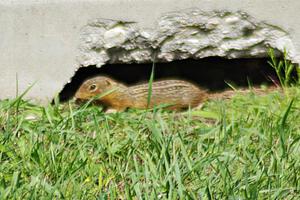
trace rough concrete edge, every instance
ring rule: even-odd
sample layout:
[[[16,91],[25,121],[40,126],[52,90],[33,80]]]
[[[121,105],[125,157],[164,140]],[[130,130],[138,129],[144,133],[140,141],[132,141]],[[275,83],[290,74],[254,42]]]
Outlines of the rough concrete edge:
[[[95,66],[100,67],[105,64],[122,63],[152,63],[155,57],[155,62],[167,62],[189,58],[198,59],[213,56],[218,56],[230,59],[237,58],[262,57],[267,57],[268,48],[274,48],[277,55],[286,50],[288,59],[295,63],[299,63],[293,43],[288,33],[281,28],[256,19],[244,12],[239,12],[217,11],[206,12],[196,9],[188,9],[178,12],[173,12],[164,14],[156,21],[156,25],[150,29],[141,28],[137,22],[121,21],[100,18],[89,21],[82,29],[80,37],[79,53],[77,58],[78,62],[78,66],[74,74],[80,67]],[[68,82],[70,83],[72,76]]]

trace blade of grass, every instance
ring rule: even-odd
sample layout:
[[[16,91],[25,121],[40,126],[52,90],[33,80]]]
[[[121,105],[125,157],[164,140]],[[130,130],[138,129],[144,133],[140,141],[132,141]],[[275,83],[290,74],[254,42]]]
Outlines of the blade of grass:
[[[148,85],[148,90],[147,105],[147,110],[149,107],[151,102],[152,92],[152,87],[154,78],[155,62],[153,61],[151,73]]]

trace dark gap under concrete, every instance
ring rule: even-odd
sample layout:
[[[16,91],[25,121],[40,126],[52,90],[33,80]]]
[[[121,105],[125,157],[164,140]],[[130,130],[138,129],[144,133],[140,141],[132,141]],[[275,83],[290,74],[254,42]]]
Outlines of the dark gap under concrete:
[[[250,82],[252,86],[264,84],[273,84],[278,81],[275,72],[267,62],[267,58],[234,59],[227,59],[219,57],[210,57],[198,60],[189,59],[176,61],[166,63],[155,63],[155,80],[172,78],[175,79],[184,79],[195,83],[204,88],[206,88],[211,91],[223,90],[228,87],[228,82],[238,87],[248,87]],[[85,80],[91,77],[99,75],[106,75],[124,83],[133,84],[149,80],[152,67],[152,64],[135,64],[108,64],[98,68],[94,66],[83,67],[78,70],[72,78],[70,83],[66,84],[59,96],[61,101],[65,101],[73,97],[76,91],[83,82]]]

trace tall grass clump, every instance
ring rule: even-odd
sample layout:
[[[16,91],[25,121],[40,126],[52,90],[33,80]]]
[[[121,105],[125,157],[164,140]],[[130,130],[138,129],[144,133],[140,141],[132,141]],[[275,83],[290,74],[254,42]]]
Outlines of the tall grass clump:
[[[293,80],[292,77],[292,73],[295,69],[295,65],[287,58],[287,53],[286,49],[284,49],[283,56],[284,57],[280,59],[276,58],[276,56],[273,49],[271,47],[268,52],[269,58],[270,56],[270,61],[268,61],[269,64],[275,71],[282,87],[287,87],[292,86],[293,83],[295,83],[295,81],[299,82],[299,80]],[[297,71],[299,71],[298,68]]]

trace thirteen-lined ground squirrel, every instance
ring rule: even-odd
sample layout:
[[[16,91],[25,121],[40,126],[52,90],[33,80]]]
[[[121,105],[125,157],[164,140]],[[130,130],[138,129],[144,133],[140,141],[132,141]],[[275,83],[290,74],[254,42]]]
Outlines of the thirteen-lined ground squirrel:
[[[171,105],[166,109],[175,110],[180,110],[196,107],[208,99],[223,98],[228,98],[235,94],[235,91],[227,91],[220,93],[210,93],[189,82],[181,80],[170,80],[156,81],[152,83],[152,91],[150,103],[148,106],[148,97],[149,85],[148,83],[135,85],[129,87],[124,84],[104,76],[98,76],[87,80],[82,84],[75,94],[75,98],[79,100],[88,100],[98,95],[108,93],[95,101],[106,107],[111,111],[122,111],[128,108],[141,108],[139,109],[151,108],[156,105],[165,104]],[[265,93],[267,90],[259,89],[252,89],[256,93]],[[240,92],[249,92],[249,90],[243,90]]]
[[[148,83],[135,85],[129,87],[119,82],[104,76],[98,76],[87,80],[82,84],[75,94],[75,98],[81,100],[88,100],[97,95],[107,92],[109,93],[96,101],[110,109],[114,109],[121,112],[127,108],[137,108],[144,109],[148,107],[151,108],[156,105],[165,104],[171,104],[167,108],[171,110],[178,110],[185,109],[189,107],[195,107],[207,99],[207,92],[189,82],[180,80],[170,80],[156,81],[152,83],[152,92],[149,107],[148,104],[148,95],[149,87]]]

